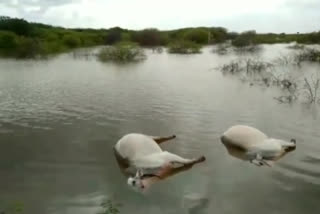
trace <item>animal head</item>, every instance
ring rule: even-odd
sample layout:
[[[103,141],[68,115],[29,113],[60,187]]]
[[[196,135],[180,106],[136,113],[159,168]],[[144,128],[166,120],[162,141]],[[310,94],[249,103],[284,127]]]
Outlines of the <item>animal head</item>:
[[[143,191],[145,188],[145,186],[143,180],[143,174],[142,170],[137,170],[136,175],[133,177],[129,177],[127,181],[127,184],[135,190],[139,191]]]
[[[296,138],[295,140],[294,138],[289,141],[296,145]]]
[[[292,139],[291,138],[290,143],[292,143],[292,145],[285,148],[285,151],[288,152],[294,151],[296,148],[296,146],[297,142],[296,144],[296,139]]]

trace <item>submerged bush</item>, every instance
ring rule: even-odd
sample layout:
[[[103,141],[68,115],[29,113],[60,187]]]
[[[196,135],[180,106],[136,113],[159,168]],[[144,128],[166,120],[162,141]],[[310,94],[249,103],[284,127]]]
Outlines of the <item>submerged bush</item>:
[[[122,43],[117,43],[116,45],[103,48],[99,53],[98,56],[101,61],[111,61],[124,62],[128,62],[137,61],[145,59],[145,55],[144,50],[135,43],[127,42],[120,42]]]
[[[286,66],[291,65],[298,66],[300,67],[302,62],[320,62],[320,51],[316,49],[310,48],[300,47],[296,49],[301,49],[301,50],[292,54],[285,55],[281,55],[274,60],[274,61],[277,65]]]
[[[236,47],[243,47],[255,45],[257,43],[255,42],[256,32],[254,31],[247,31],[245,32],[244,32],[239,35],[232,41],[232,45],[234,45]]]
[[[248,53],[252,53],[254,54],[262,50],[262,47],[259,45],[252,44],[252,45],[245,46],[241,47],[234,47],[233,50],[238,54]]]
[[[217,53],[219,55],[224,55],[228,53],[230,48],[230,45],[227,43],[221,43],[217,45],[212,51],[213,53]]]
[[[176,41],[169,44],[168,47],[169,53],[186,54],[190,54],[201,53],[201,45],[195,43],[195,42],[188,41],[182,40],[184,41]]]
[[[231,61],[230,63],[222,65],[222,67],[218,68],[224,73],[228,73],[233,74],[242,73],[245,75],[249,75],[260,74],[263,72],[268,72],[273,71],[273,66],[275,66],[271,63],[262,61],[257,59],[250,58],[243,60],[239,60]]]
[[[305,47],[305,45],[294,43],[296,44],[291,45],[287,47],[288,49],[299,50],[306,48]]]
[[[305,83],[303,88],[304,92],[305,93],[307,98],[310,103],[315,103],[317,102],[319,98],[318,99],[318,94],[320,87],[320,79],[319,75],[316,79],[314,76],[309,77],[311,78],[304,78],[304,81]]]
[[[287,66],[291,64],[294,64],[295,60],[293,59],[295,58],[290,55],[282,55],[281,53],[281,55],[273,60],[275,64],[283,66]]]
[[[315,62],[320,62],[320,51],[316,49],[311,48],[307,48],[295,55],[295,61],[297,61],[299,63],[304,61]]]
[[[220,68],[223,73],[229,73],[231,74],[240,73],[243,69],[240,64],[240,61],[231,61],[230,63],[226,64],[225,64]]]
[[[155,47],[153,47],[151,48],[153,53],[162,53],[163,51],[163,47],[159,46]]]
[[[107,200],[102,202],[100,205],[102,208],[102,210],[96,214],[119,214],[120,212],[120,208],[122,205],[123,204],[113,202],[111,199],[109,199]]]
[[[289,72],[283,72],[275,67],[282,68],[278,66],[289,65],[291,62],[291,58],[281,57],[281,61],[279,64],[278,59],[275,62],[276,64],[259,60],[258,59],[250,58],[244,60],[238,59],[225,64],[218,68],[223,74],[227,74],[235,76],[243,81],[250,82],[250,86],[255,85],[259,85],[269,87],[275,87],[279,89],[281,93],[281,95],[273,98],[282,103],[291,103],[300,99],[305,100],[310,103],[320,103],[320,99],[319,95],[320,89],[320,77],[318,73],[316,76],[312,75],[308,75],[304,78],[299,77],[295,77]]]
[[[18,43],[18,46],[16,50],[15,56],[18,58],[35,58],[43,54],[41,45],[39,41],[35,39],[27,38],[21,38]]]

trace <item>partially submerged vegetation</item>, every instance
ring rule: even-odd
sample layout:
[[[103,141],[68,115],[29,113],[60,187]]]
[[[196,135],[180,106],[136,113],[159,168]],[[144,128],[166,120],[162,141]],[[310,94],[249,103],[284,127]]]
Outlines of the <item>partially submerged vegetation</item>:
[[[304,78],[304,87],[303,85],[304,94],[306,95],[307,99],[310,103],[313,103],[320,102],[320,98],[318,96],[319,91],[320,87],[320,76],[318,73],[317,77],[314,77],[313,75],[309,78]]]
[[[120,212],[120,207],[123,205],[120,203],[115,202],[111,199],[106,199],[108,200],[103,200],[100,204],[99,209],[100,207],[100,211],[95,214],[119,214]],[[0,208],[0,214],[22,214],[26,213],[24,209],[25,204],[21,202],[17,202],[9,205],[6,209],[2,210]]]
[[[295,50],[300,50],[305,48],[305,45],[301,44],[299,44],[295,43],[295,44],[288,46],[287,48]]]
[[[281,55],[277,58],[274,61],[275,64],[283,66],[293,65],[296,66],[302,66],[300,65],[304,62],[311,62],[320,63],[320,50],[314,48],[310,48],[303,46],[303,48],[294,49],[297,51],[291,54],[285,55]]]
[[[256,85],[261,85],[267,87],[275,87],[281,90],[282,94],[279,96],[275,97],[275,99],[282,103],[291,103],[299,99],[305,101],[309,103],[315,103],[320,102],[319,94],[320,86],[320,74],[314,75],[306,74],[301,76],[301,78],[293,78],[290,72],[284,72],[281,70],[283,65],[290,65],[291,61],[287,58],[279,57],[281,58],[272,62],[266,62],[258,59],[252,58],[234,60],[229,63],[225,64],[218,68],[223,74],[228,75],[232,75],[236,76],[243,81],[249,82],[251,86]],[[311,61],[309,57],[303,60]],[[314,53],[313,49],[310,53]]]
[[[231,44],[227,43],[221,43],[219,44],[213,48],[212,52],[215,53],[217,53],[219,55],[224,55],[228,53],[229,53],[231,46]]]
[[[260,74],[263,72],[267,72],[271,71],[272,68],[273,70],[273,64],[256,59],[252,58],[248,58],[246,59],[242,59],[234,60],[227,64],[222,65],[220,68],[221,71],[226,74],[243,74],[247,76],[250,75]]]
[[[307,61],[312,62],[319,62],[320,64],[320,51],[314,48],[305,48],[297,54],[295,56],[295,60],[299,62],[303,62]]]
[[[188,28],[166,31],[162,31],[152,28],[136,31],[115,27],[108,29],[82,29],[76,28],[70,29],[42,24],[29,22],[23,19],[4,17],[0,17],[0,55],[5,57],[28,58],[35,58],[67,51],[75,48],[102,45],[113,45],[120,42],[134,42],[143,47],[152,47],[167,46],[176,53],[195,53],[197,49],[200,50],[199,46],[211,44],[219,44],[231,41],[232,45],[240,50],[254,50],[258,44],[284,43],[295,42],[302,44],[320,44],[320,32],[316,32],[305,34],[287,34],[283,33],[279,34],[259,34],[254,31],[246,31],[242,33],[230,32],[226,29],[222,27],[208,27]],[[191,48],[183,48],[188,45]]]
[[[101,61],[105,61],[126,62],[132,62],[139,61],[145,59],[145,54],[143,49],[139,47],[136,43],[128,42],[121,42],[111,46],[105,47],[99,52],[98,56]]]
[[[110,200],[107,200],[101,203],[100,205],[102,208],[102,210],[96,214],[119,214],[120,212],[120,211],[119,207],[123,206],[119,203],[116,203],[109,199]]]
[[[255,39],[256,37],[256,32],[254,31],[247,31],[240,34],[234,39],[232,40],[232,44],[233,46],[241,48],[242,47],[246,47],[256,45],[257,43]]]
[[[187,54],[192,54],[201,53],[201,45],[198,44],[194,42],[185,40],[181,40],[183,41],[176,41],[169,44],[168,47],[169,53]]]

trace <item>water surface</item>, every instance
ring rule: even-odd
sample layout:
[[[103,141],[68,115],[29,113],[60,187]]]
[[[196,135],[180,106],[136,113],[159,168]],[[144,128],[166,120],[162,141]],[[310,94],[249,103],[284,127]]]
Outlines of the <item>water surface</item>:
[[[170,55],[166,53],[158,54],[147,51],[148,59],[144,62],[125,65],[102,63],[90,58],[76,57],[72,54],[64,54],[46,61],[0,60],[0,209],[4,209],[16,201],[23,203],[25,213],[40,214],[87,214],[96,213],[99,208],[99,203],[106,198],[122,203],[121,213],[225,213],[243,213],[256,212],[269,214],[278,213],[285,214],[320,213],[319,201],[320,197],[320,129],[319,107],[300,103],[290,104],[280,104],[272,98],[279,93],[276,89],[261,87],[253,87],[234,78],[226,77],[214,68],[240,56],[235,54],[221,56],[211,53],[211,48],[206,48],[201,55]],[[162,146],[166,150],[188,157],[206,155],[207,162],[185,172],[157,184],[145,195],[134,192],[128,188],[112,154],[112,147],[121,136],[131,132],[137,132],[153,135],[177,135],[177,139]],[[220,135],[230,126],[239,123],[255,126],[271,136],[285,139],[296,138],[298,143],[297,150],[280,161],[272,168],[260,168],[229,156],[219,140]],[[291,51],[283,45],[267,45],[258,56],[268,60]],[[309,66],[304,69],[320,69],[316,66]]]

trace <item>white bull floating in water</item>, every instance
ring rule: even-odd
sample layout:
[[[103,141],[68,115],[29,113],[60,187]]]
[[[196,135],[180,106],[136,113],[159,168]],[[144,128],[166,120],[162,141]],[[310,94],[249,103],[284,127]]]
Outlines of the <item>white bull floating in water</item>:
[[[196,158],[189,159],[181,157],[178,155],[165,151],[163,151],[159,145],[163,142],[168,141],[175,138],[177,136],[161,137],[155,137],[137,133],[131,133],[120,138],[114,147],[115,155],[119,165],[123,172],[129,175],[128,181],[128,185],[138,190],[144,190],[152,184],[157,181],[164,179],[177,173],[191,168],[195,164],[205,161],[205,157],[203,156]],[[129,169],[134,169],[134,175]],[[146,173],[149,171],[153,171],[153,173]]]
[[[231,155],[240,159],[248,161],[258,166],[262,166],[265,165],[269,166],[273,166],[274,162],[280,159],[290,152],[296,149],[296,140],[291,138],[290,142],[280,139],[270,138],[265,134],[259,130],[255,128],[249,126],[243,125],[236,125],[229,128],[221,137],[221,141],[225,146],[229,153]]]

